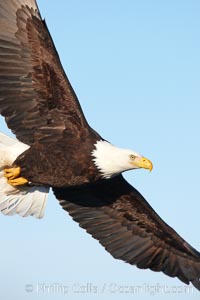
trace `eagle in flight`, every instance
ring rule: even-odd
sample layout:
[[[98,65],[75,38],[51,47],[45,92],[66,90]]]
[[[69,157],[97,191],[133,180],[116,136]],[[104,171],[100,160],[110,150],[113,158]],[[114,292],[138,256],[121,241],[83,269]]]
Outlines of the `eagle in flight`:
[[[37,4],[35,0],[0,0],[0,113],[5,119],[8,126],[16,136],[17,140],[0,133],[0,211],[6,215],[18,214],[25,217],[31,215],[41,219],[44,213],[48,192],[51,187],[61,205],[76,222],[103,245],[114,258],[122,260],[143,269],[149,268],[154,271],[161,271],[170,277],[177,277],[186,284],[191,283],[200,291],[200,253],[191,246],[161,219],[139,192],[124,179],[121,173],[128,170],[142,168],[151,170],[153,166],[151,161],[134,151],[116,147],[105,140],[95,131],[87,123],[76,95],[63,69],[57,52],[45,22],[41,17]]]

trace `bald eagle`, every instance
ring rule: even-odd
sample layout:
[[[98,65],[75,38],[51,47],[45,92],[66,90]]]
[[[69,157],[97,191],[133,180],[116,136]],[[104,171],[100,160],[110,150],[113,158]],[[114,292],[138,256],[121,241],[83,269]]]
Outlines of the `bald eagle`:
[[[43,216],[49,188],[52,188],[63,209],[67,211],[77,223],[102,244],[105,248],[114,258],[122,260],[143,269],[149,268],[154,271],[161,271],[172,277],[177,277],[186,284],[191,283],[200,291],[200,253],[193,248],[159,217],[140,193],[125,180],[121,173],[127,170],[142,168],[151,170],[153,166],[151,161],[134,151],[116,147],[105,140],[89,126],[85,118],[75,93],[63,69],[52,39],[45,22],[41,16],[35,0],[0,0],[0,114],[4,116],[8,126],[16,136],[16,140],[0,133],[0,211],[6,215],[18,214],[25,217],[31,215],[39,218]]]

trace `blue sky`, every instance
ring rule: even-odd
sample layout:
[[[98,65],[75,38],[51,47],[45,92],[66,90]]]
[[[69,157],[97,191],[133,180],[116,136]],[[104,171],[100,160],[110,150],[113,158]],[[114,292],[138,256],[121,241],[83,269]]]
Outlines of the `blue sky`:
[[[155,165],[152,174],[142,170],[126,173],[125,176],[146,198],[163,219],[196,248],[200,250],[199,226],[200,196],[199,188],[200,148],[199,132],[200,124],[199,114],[200,110],[200,1],[189,1],[109,0],[94,1],[84,0],[63,0],[55,1],[39,0],[39,5],[42,15],[46,20],[53,37],[66,72],[78,96],[89,123],[105,138],[114,144],[122,147],[131,148],[150,158]],[[120,261],[114,260],[102,247],[74,222],[70,218],[59,206],[57,201],[51,193],[44,219],[38,220],[31,218],[10,217],[0,216],[1,236],[0,266],[1,294],[3,299],[64,299],[70,296],[72,300],[87,299],[151,299],[187,299],[196,300],[199,292],[193,291],[180,293],[181,282],[167,277],[160,273],[139,270]],[[9,132],[1,118],[1,131]],[[138,287],[139,292],[135,294],[128,292],[133,287]],[[52,285],[51,292],[44,292],[44,286]],[[33,288],[33,293],[25,290]],[[96,288],[101,292],[95,293]]]

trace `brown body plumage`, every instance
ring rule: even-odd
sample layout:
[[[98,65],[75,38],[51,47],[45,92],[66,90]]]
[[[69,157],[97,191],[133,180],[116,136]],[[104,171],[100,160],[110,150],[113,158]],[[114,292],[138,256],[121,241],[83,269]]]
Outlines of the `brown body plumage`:
[[[55,187],[61,187],[74,186],[89,183],[100,179],[100,175],[98,170],[91,159],[91,153],[94,148],[95,143],[99,137],[96,133],[91,132],[85,136],[78,139],[71,137],[64,133],[62,137],[55,141],[51,141],[37,142],[16,160],[15,164],[21,167],[21,175],[33,183],[47,185]]]
[[[35,1],[31,0],[0,0],[0,112],[5,118],[9,128],[15,133],[17,138],[31,147],[18,157],[14,164],[21,167],[21,175],[33,183],[51,186],[62,207],[84,228],[106,248],[114,257],[136,265],[140,268],[149,268],[155,271],[161,271],[170,276],[177,277],[187,284],[191,282],[200,290],[200,254],[185,241],[157,215],[143,197],[119,175],[109,179],[104,179],[92,159],[91,154],[95,147],[95,143],[102,138],[87,124],[77,98],[63,70],[57,53],[46,25],[42,20]]]

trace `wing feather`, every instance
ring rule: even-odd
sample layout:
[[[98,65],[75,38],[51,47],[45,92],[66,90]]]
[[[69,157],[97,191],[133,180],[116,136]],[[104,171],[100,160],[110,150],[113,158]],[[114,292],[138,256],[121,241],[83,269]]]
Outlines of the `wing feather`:
[[[79,187],[67,189],[54,189],[54,193],[59,200],[61,205],[72,217],[82,227],[103,245],[108,252],[115,258],[123,260],[140,268],[144,269],[148,268],[154,271],[161,271],[167,275],[173,277],[177,277],[186,284],[193,283],[196,288],[200,290],[200,253],[198,252],[184,240],[170,227],[161,219],[137,190],[136,190],[124,180],[121,175],[109,180],[103,180],[95,184]]]
[[[62,135],[65,129],[69,129],[76,135],[84,134],[83,128],[89,129],[75,93],[63,69],[57,52],[45,22],[42,19],[35,0],[9,0],[0,2],[0,93],[0,112],[5,118],[8,126],[21,142],[31,145],[36,140],[42,140],[44,136],[47,141],[49,136],[54,141]],[[52,130],[55,126],[59,127],[59,132]],[[48,134],[46,134],[46,128],[48,128]]]

